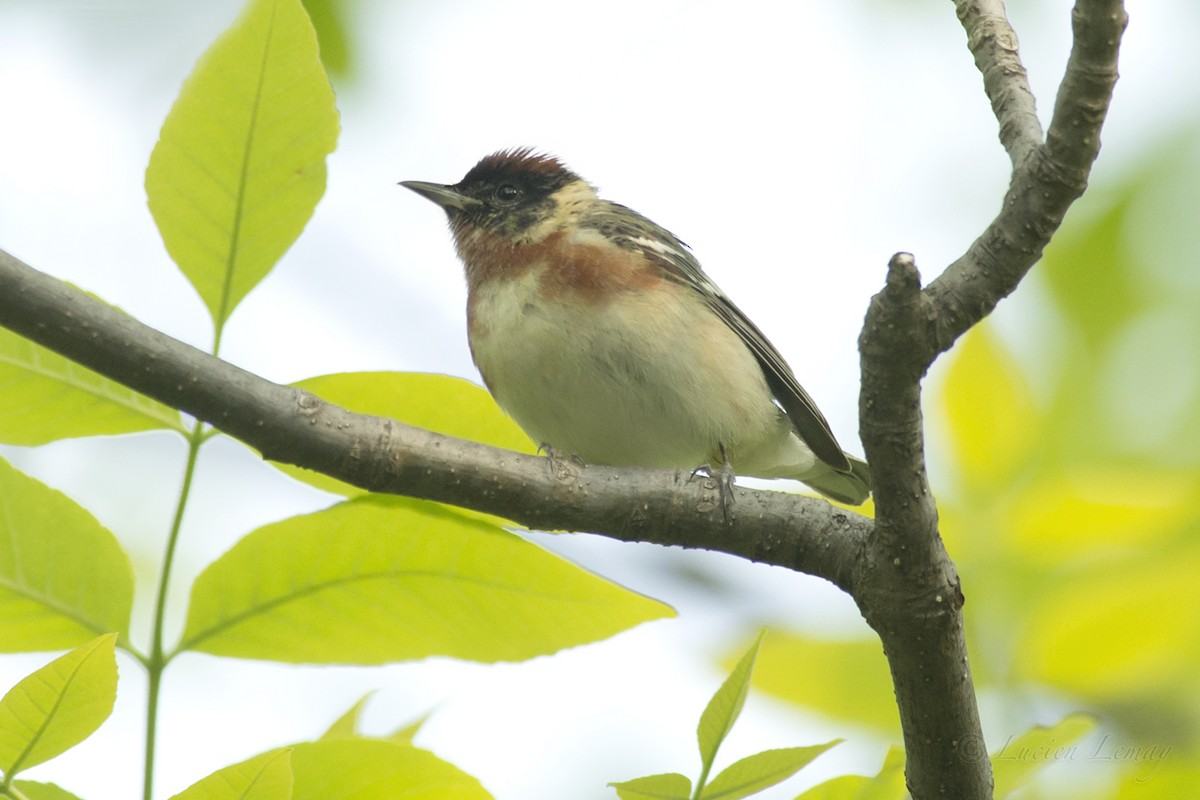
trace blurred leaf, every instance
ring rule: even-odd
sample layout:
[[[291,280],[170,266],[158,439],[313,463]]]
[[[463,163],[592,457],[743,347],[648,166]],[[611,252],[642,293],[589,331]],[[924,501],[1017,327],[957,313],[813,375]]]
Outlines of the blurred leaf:
[[[21,780],[16,780],[13,785],[29,800],[81,800],[77,796],[63,789],[55,784]]]
[[[62,656],[24,678],[0,700],[0,772],[10,778],[20,771],[54,758],[89,737],[110,716],[116,697],[117,671],[115,659],[116,634],[106,634]]]
[[[1037,273],[1045,280],[1058,307],[1083,335],[1088,345],[1093,349],[1106,342],[1112,333],[1145,307],[1142,275],[1144,271],[1136,256],[1123,246],[1123,232],[1129,205],[1129,194],[1114,198],[1101,198],[1093,193],[1060,229],[1046,249]],[[1087,217],[1084,212],[1093,208],[1103,200],[1109,203],[1108,207]]]
[[[1015,362],[984,324],[971,330],[959,343],[941,389],[940,397],[950,432],[949,440],[957,466],[956,474],[969,489],[999,491],[1008,486],[1015,471],[1027,463],[1037,436],[1040,420],[1025,379]]]
[[[332,76],[347,77],[353,72],[352,46],[344,17],[349,4],[348,0],[302,0],[314,28],[319,42],[320,58],[326,69]]]
[[[507,532],[432,503],[381,495],[366,495],[316,513],[271,524],[248,535],[203,572],[194,583],[181,650],[294,663],[378,664],[441,655],[486,662],[524,659],[606,637],[645,621],[672,614],[666,606],[605,581]]]
[[[134,580],[130,560],[114,536],[83,508],[61,493],[24,474],[0,458],[0,652],[28,652],[74,647],[91,640],[98,634],[114,631],[127,638],[133,600]]]
[[[182,792],[173,796],[172,800],[292,800],[292,776],[289,749],[277,749],[236,764],[225,767],[198,781]]]
[[[360,735],[360,719],[361,713],[366,703],[374,692],[365,694],[344,714],[330,726],[320,738],[322,740],[356,737]]]
[[[501,411],[487,391],[465,380],[444,375],[395,372],[363,372],[334,374],[306,379],[292,385],[354,412],[390,418],[432,431],[525,453],[533,453],[537,450],[519,427]],[[288,465],[270,462],[285,473],[323,490],[345,496],[366,494],[363,490],[317,472]]]
[[[667,773],[642,777],[622,782],[612,782],[607,784],[616,790],[620,800],[690,800],[692,788],[691,782],[686,776],[676,773]]]
[[[711,768],[720,745],[731,730],[741,712],[750,689],[755,660],[765,634],[763,629],[711,699],[702,713],[697,729],[697,735],[704,774]]]
[[[1124,767],[1124,773],[1113,800],[1176,800],[1194,796],[1196,789],[1200,784],[1200,759],[1193,750],[1185,751],[1162,742],[1123,753],[1119,759]]]
[[[891,736],[900,732],[899,721],[888,667],[878,640],[838,641],[814,639],[796,634],[773,632],[764,643],[754,678],[754,687],[777,697],[837,718],[864,724]]]
[[[1067,474],[1057,473],[1046,475],[1015,498],[1010,510],[1011,545],[1018,554],[1030,561],[1049,563],[1068,563],[1089,554],[1108,551],[1117,553],[1142,551],[1154,540],[1162,541],[1175,534],[1194,516],[1193,510],[1197,497],[1196,475],[1148,468],[1133,470],[1099,464],[1091,467],[1079,467]]]
[[[350,709],[331,725],[327,731],[320,737],[320,741],[343,738],[362,737],[361,726],[361,713],[366,703],[374,693],[370,692],[359,699]],[[384,737],[375,737],[402,744],[411,744],[415,736],[429,717],[428,713],[401,727]]]
[[[996,753],[991,756],[994,781],[994,797],[998,800],[1007,796],[1030,781],[1039,771],[1063,759],[1068,748],[1091,732],[1096,727],[1096,719],[1082,714],[1074,714],[1066,717],[1054,726],[1036,726],[1020,736],[1009,738]]]
[[[407,745],[379,739],[355,738],[328,740],[297,745],[293,748],[292,765],[294,780],[293,800],[462,800],[491,800],[491,795],[472,777],[427,751]]]
[[[767,750],[741,759],[724,770],[704,787],[700,797],[706,800],[739,800],[788,779],[823,753],[842,741],[838,739],[821,745]]]
[[[403,744],[412,744],[413,740],[430,717],[433,712],[428,712],[408,723],[403,725],[395,730],[385,738],[390,741]]]
[[[1152,551],[1140,562],[1123,561],[1118,567],[1086,571],[1073,579],[1065,579],[1047,594],[1029,620],[1017,650],[1017,664],[1025,677],[1093,698],[1120,698],[1170,689],[1181,679],[1194,673],[1200,641],[1200,548],[1192,546],[1168,556]]]
[[[897,747],[891,747],[887,754],[880,772],[875,777],[855,776],[840,776],[813,787],[799,796],[796,800],[902,800],[908,796],[904,773],[905,758],[904,751]]]
[[[120,434],[159,429],[184,430],[179,413],[77,364],[6,329],[0,328],[0,442],[13,445],[36,446],[67,438]]]
[[[147,168],[146,183],[149,205],[168,251],[207,305],[218,331],[244,296],[263,279],[304,228],[326,186],[325,158],[335,147],[339,124],[332,90],[318,58],[316,36],[299,0],[251,0],[237,21],[199,59],[167,117]]]

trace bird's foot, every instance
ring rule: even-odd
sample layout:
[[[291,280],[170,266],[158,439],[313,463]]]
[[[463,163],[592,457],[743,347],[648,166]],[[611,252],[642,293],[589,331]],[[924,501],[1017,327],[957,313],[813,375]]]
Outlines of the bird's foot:
[[[538,453],[546,455],[552,476],[560,480],[575,474],[573,467],[584,467],[585,463],[578,455],[572,454],[566,459],[548,443],[542,442],[538,447]]]
[[[733,489],[735,481],[735,475],[725,451],[724,446],[720,446],[721,467],[715,468],[708,464],[701,465],[692,471],[689,481],[702,474],[714,481],[719,492],[723,518],[726,524],[731,524],[734,518],[733,509],[735,497]]]

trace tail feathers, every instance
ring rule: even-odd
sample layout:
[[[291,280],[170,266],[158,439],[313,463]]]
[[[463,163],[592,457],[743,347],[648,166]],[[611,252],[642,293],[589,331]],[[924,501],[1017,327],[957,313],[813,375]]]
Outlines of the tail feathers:
[[[843,473],[828,469],[821,474],[802,478],[804,483],[829,498],[848,505],[860,505],[867,500],[871,492],[871,478],[869,466],[864,460],[847,455],[851,468],[850,473]]]

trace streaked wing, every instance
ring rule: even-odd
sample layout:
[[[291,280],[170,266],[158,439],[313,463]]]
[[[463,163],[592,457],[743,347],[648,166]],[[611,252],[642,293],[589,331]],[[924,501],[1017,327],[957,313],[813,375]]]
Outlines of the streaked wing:
[[[773,393],[802,439],[819,459],[840,472],[850,472],[850,464],[822,414],[812,399],[800,385],[781,354],[751,320],[709,279],[685,244],[668,231],[629,209],[614,203],[601,203],[580,224],[594,229],[619,245],[638,252],[663,267],[667,273],[701,294],[712,309],[747,345],[758,361]]]

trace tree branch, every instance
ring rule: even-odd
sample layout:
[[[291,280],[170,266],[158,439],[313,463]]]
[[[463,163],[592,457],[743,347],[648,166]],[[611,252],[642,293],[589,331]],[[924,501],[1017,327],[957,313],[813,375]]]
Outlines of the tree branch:
[[[985,91],[1000,125],[999,136],[1014,165],[1022,163],[1030,151],[1042,143],[1042,128],[1036,113],[1035,102],[1025,69],[1019,58],[1017,35],[1007,20],[1004,0],[956,0],[957,14],[967,34],[969,48],[974,56],[976,65],[983,77]]]
[[[1078,0],[1072,13],[1074,42],[1046,140],[1030,148],[1004,142],[1014,156],[1013,176],[1000,213],[968,250],[927,287],[925,293],[933,305],[937,352],[947,351],[958,337],[992,311],[999,301],[1010,294],[1037,260],[1061,223],[1071,204],[1084,192],[1091,166],[1100,150],[1100,134],[1117,78],[1117,54],[1127,19],[1121,0]],[[1032,113],[1032,98],[1027,110],[1014,102],[997,102],[996,96],[1015,97],[1028,90],[1023,69],[992,80],[1004,88],[990,86],[986,72],[985,81],[1005,137],[1005,130],[1033,130],[1015,121]],[[968,29],[968,41],[982,70],[999,59],[992,40],[973,33],[984,25],[975,11],[976,6],[1003,7],[999,0],[972,2],[959,2],[959,14]],[[1002,61],[1017,60],[1015,48]]]
[[[530,456],[444,436],[387,419],[352,413],[295,388],[275,384],[150,328],[126,314],[0,251],[0,324],[107,377],[205,421],[258,450],[264,458],[314,469],[362,488],[449,503],[502,516],[536,529],[592,532],[627,541],[639,541],[719,551],[821,577],[853,594],[854,569],[872,521],[814,498],[734,487],[736,520],[732,526],[724,522],[717,483],[677,471],[580,467],[569,461]]]
[[[1047,138],[1043,143],[1031,92],[1001,0],[958,0],[957,9],[1000,127],[1000,138],[1013,163],[1012,181],[1000,213],[976,242],[923,291],[913,257],[902,253],[892,258],[885,287],[871,302],[860,339],[862,366],[860,424],[864,447],[875,480],[876,526],[869,536],[854,597],[864,617],[879,635],[890,664],[906,747],[906,779],[913,798],[955,797],[964,800],[984,800],[992,795],[991,764],[970,745],[983,740],[967,657],[961,610],[964,600],[957,573],[940,540],[937,513],[925,471],[919,383],[936,357],[1012,292],[1041,254],[1073,201],[1082,194],[1099,147],[1099,135],[1115,83],[1117,50],[1126,19],[1120,0],[1077,0],[1073,15],[1075,40]]]

